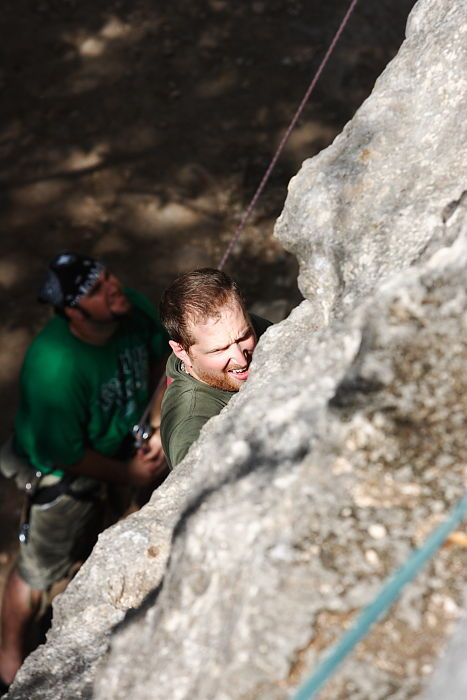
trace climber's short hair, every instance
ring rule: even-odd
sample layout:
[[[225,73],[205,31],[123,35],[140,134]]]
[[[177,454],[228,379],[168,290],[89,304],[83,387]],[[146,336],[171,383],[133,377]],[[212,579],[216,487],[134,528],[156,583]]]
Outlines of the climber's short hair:
[[[214,317],[219,317],[221,308],[227,306],[238,303],[246,314],[245,300],[236,282],[223,272],[212,268],[202,268],[181,275],[164,291],[160,304],[160,312],[161,320],[172,340],[179,342],[186,351],[194,344],[195,340],[191,332],[193,325]]]

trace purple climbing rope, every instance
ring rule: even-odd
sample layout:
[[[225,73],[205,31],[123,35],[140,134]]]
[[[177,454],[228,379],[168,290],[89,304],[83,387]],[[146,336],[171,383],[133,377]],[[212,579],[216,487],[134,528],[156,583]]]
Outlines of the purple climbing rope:
[[[358,0],[351,0],[350,4],[330,45],[308,88],[285,133],[264,175],[239,224],[218,266],[219,271],[223,269],[249,218],[266,184],[287,141],[314,89],[332,53],[354,10]]]

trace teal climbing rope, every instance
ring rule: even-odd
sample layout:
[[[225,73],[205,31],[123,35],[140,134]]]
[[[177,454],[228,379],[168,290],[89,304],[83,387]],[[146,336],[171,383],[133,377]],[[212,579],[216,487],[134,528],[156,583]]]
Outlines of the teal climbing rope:
[[[467,515],[467,494],[457,504],[446,520],[433,531],[420,549],[413,551],[404,565],[390,578],[370,605],[361,612],[355,623],[331,649],[307,681],[303,683],[296,693],[292,696],[292,700],[311,700],[317,692],[330,678],[344,659],[367,634],[374,623],[378,621],[388,610],[406,584],[413,580],[420,570],[436,552],[448,536],[464,519]]]

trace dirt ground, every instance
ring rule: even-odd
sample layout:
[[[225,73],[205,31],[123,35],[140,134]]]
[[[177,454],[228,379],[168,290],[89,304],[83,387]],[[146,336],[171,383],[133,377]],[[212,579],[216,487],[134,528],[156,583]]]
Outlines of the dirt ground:
[[[48,310],[36,303],[35,295],[47,261],[60,250],[71,249],[102,257],[127,284],[137,287],[157,303],[162,289],[180,272],[196,267],[217,265],[347,7],[349,0],[256,0],[249,2],[171,0],[171,4],[142,0],[3,0],[0,24],[0,88],[2,93],[0,131],[0,296],[2,307],[0,331],[0,376],[1,440],[10,433],[17,403],[17,378],[26,346],[48,316]],[[283,206],[288,182],[303,162],[332,141],[372,89],[375,79],[399,48],[413,0],[361,0],[248,225],[226,268],[242,285],[255,309],[279,321],[299,302],[295,262],[272,237],[273,224]],[[1,480],[0,572],[4,575],[14,556],[19,499],[12,485]]]

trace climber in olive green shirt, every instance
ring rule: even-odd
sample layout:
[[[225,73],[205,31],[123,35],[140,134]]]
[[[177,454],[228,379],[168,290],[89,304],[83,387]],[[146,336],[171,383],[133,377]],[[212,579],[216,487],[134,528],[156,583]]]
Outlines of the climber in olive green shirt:
[[[218,270],[206,268],[179,276],[164,293],[161,303],[161,319],[171,338],[169,342],[173,352],[167,363],[168,388],[163,399],[161,417],[161,439],[168,463],[172,467],[181,461],[207,421],[222,410],[247,379],[253,352],[259,337],[271,323],[263,319],[247,313],[243,298],[235,282]]]

